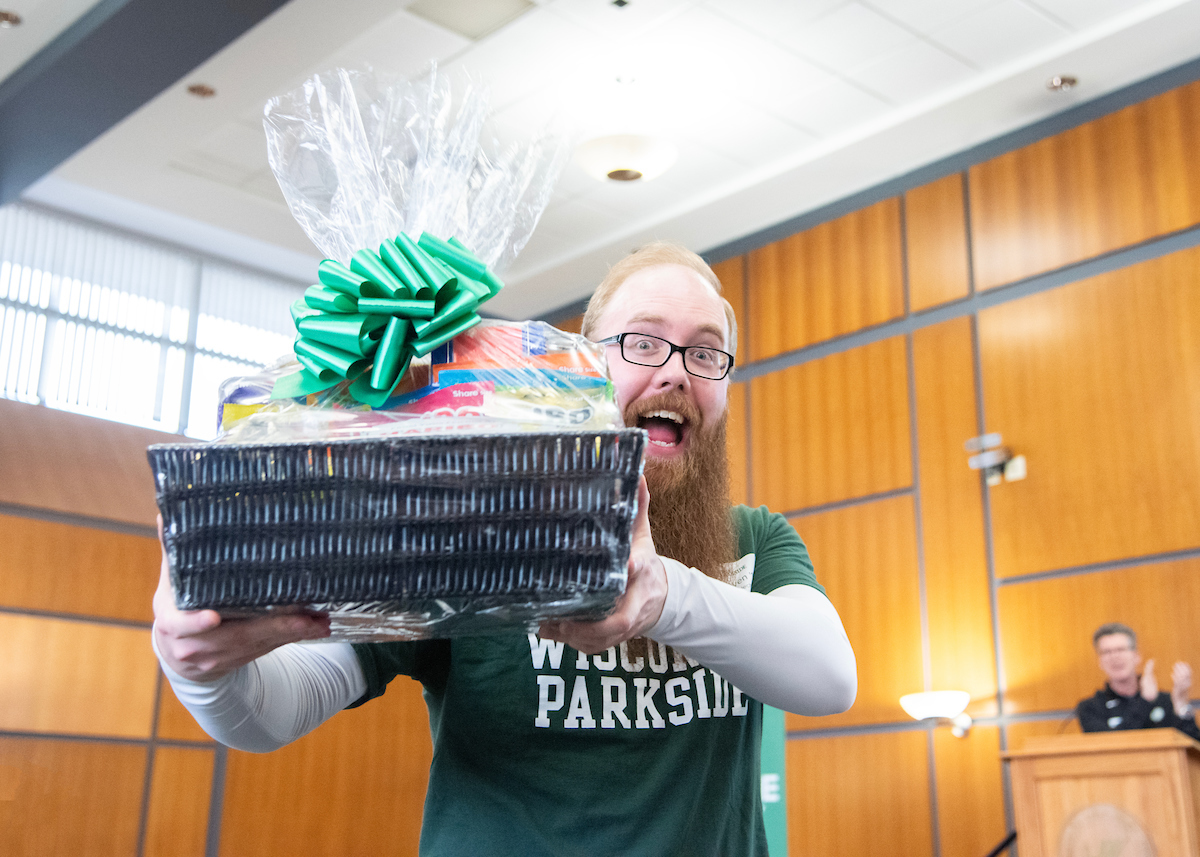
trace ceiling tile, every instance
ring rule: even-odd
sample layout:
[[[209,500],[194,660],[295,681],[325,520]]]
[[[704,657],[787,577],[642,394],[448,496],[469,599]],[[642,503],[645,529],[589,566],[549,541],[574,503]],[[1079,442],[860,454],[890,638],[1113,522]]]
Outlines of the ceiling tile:
[[[1068,34],[1065,28],[1017,0],[1001,0],[987,7],[978,10],[946,26],[933,30],[930,35],[933,40],[955,54],[980,68],[985,69],[1022,56]]]
[[[840,71],[868,62],[883,53],[894,51],[917,38],[910,31],[880,15],[860,3],[850,3],[835,10],[804,28],[783,38],[786,45],[831,70]]]
[[[578,244],[578,236],[554,229],[547,223],[539,221],[534,231],[514,262],[512,270],[517,271],[522,270],[522,262],[556,259],[569,254],[573,246]],[[503,280],[507,273],[503,271],[498,273]]]
[[[169,162],[168,168],[220,183],[229,187],[238,188],[252,177],[252,173],[247,170],[207,156],[202,152],[191,151],[183,154]]]
[[[575,200],[549,205],[539,222],[539,229],[543,223],[552,230],[584,237],[603,234],[621,227],[626,219],[623,215],[594,202]],[[592,183],[599,184],[596,180],[591,179]]]
[[[750,30],[772,39],[784,39],[801,31],[805,26],[843,4],[846,0],[708,0],[704,6]]]
[[[816,136],[782,120],[769,111],[733,98],[710,101],[702,113],[698,105],[696,116],[688,133],[689,138],[746,167],[756,168],[788,156],[794,156],[816,141]]]
[[[927,32],[937,27],[943,26],[967,14],[989,5],[995,0],[864,0],[865,4],[884,16],[900,22],[919,32]]]
[[[549,88],[595,53],[607,49],[607,44],[595,38],[584,28],[540,6],[460,53],[446,64],[447,68],[462,70],[487,83],[492,93],[492,102],[496,109],[501,109],[534,91]]]
[[[871,120],[887,110],[889,105],[884,100],[865,91],[857,85],[835,78],[817,89],[807,93],[797,102],[783,118],[820,136],[827,136]]]
[[[284,206],[288,205],[274,175],[269,169],[255,174],[242,185],[243,189],[260,197]]]
[[[617,38],[625,38],[637,35],[648,28],[656,26],[696,4],[699,0],[634,0],[623,6],[617,6],[610,0],[557,0],[543,5],[546,10],[588,30],[594,34]]]
[[[1145,0],[1030,0],[1030,4],[1044,11],[1049,15],[1076,29],[1084,29],[1121,13],[1130,11],[1138,7],[1147,5]]]
[[[899,50],[849,72],[848,76],[868,89],[885,97],[896,104],[908,103],[964,81],[975,72],[971,67],[942,50],[921,40],[915,40]]]
[[[260,170],[269,167],[265,135],[261,125],[248,126],[239,122],[229,122],[197,141],[192,150],[213,159],[250,171]]]
[[[407,78],[424,71],[432,60],[442,61],[469,47],[472,41],[446,29],[401,9],[322,59],[313,67],[312,72],[335,67],[360,68],[372,68]]]
[[[689,123],[696,118],[694,107],[717,95],[747,101],[783,115],[802,94],[826,84],[833,78],[831,74],[767,38],[708,8],[696,8],[674,19],[670,25],[645,36],[643,53],[656,55],[663,78],[669,75],[675,90],[675,99],[687,102],[686,119]]]

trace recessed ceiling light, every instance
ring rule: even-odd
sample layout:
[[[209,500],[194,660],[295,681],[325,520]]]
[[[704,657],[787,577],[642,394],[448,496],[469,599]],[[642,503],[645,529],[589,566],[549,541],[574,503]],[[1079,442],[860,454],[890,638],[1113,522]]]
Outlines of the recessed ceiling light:
[[[577,147],[574,159],[588,174],[601,181],[608,180],[622,182],[649,181],[666,171],[677,158],[677,148],[666,140],[647,136],[626,134],[601,137],[586,141]]]
[[[22,23],[22,19],[20,15],[15,12],[4,10],[0,10],[0,28],[10,28],[18,26]]]
[[[187,91],[194,96],[201,98],[210,98],[216,95],[216,90],[211,86],[201,83],[196,83],[187,87]]]
[[[1049,90],[1056,91],[1065,91],[1070,89],[1078,84],[1078,79],[1070,75],[1056,75],[1048,80],[1046,85]]]

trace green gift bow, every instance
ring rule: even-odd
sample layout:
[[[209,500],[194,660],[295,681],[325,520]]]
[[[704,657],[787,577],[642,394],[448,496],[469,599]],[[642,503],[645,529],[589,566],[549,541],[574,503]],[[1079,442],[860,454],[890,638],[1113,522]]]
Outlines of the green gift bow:
[[[414,356],[423,356],[479,322],[478,306],[498,293],[504,285],[462,244],[453,237],[446,241],[424,232],[416,243],[403,232],[393,240],[382,242],[378,254],[366,249],[355,252],[349,266],[326,258],[317,266],[320,283],[307,288],[304,298],[293,303],[290,311],[299,334],[294,347],[302,370],[277,380],[271,399],[295,398],[324,390],[350,379],[349,392],[356,401],[376,408],[384,403]]]

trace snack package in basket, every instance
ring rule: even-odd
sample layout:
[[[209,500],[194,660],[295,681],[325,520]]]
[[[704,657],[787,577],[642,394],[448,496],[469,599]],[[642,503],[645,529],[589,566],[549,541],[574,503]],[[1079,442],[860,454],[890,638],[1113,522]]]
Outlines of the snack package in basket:
[[[264,116],[271,164],[296,219],[325,255],[315,284],[290,309],[298,331],[294,356],[221,387],[219,438],[210,444],[153,446],[148,452],[164,523],[164,544],[180,609],[213,608],[228,616],[301,609],[330,614],[334,638],[361,640],[409,639],[493,632],[555,618],[598,618],[609,612],[624,588],[645,435],[622,426],[601,347],[541,322],[482,321],[477,308],[503,287],[495,272],[511,262],[532,232],[568,151],[565,141],[548,134],[504,148],[486,132],[487,96],[476,87],[455,88],[434,70],[416,81],[387,82],[365,73],[338,70],[317,75],[295,91],[268,102]]]

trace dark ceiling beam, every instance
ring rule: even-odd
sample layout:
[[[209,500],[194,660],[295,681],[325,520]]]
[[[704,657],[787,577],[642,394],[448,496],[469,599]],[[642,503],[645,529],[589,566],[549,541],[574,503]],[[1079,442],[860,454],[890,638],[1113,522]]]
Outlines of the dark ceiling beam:
[[[103,0],[0,84],[0,206],[16,200],[21,192],[110,128],[175,83],[287,2],[283,0]]]

